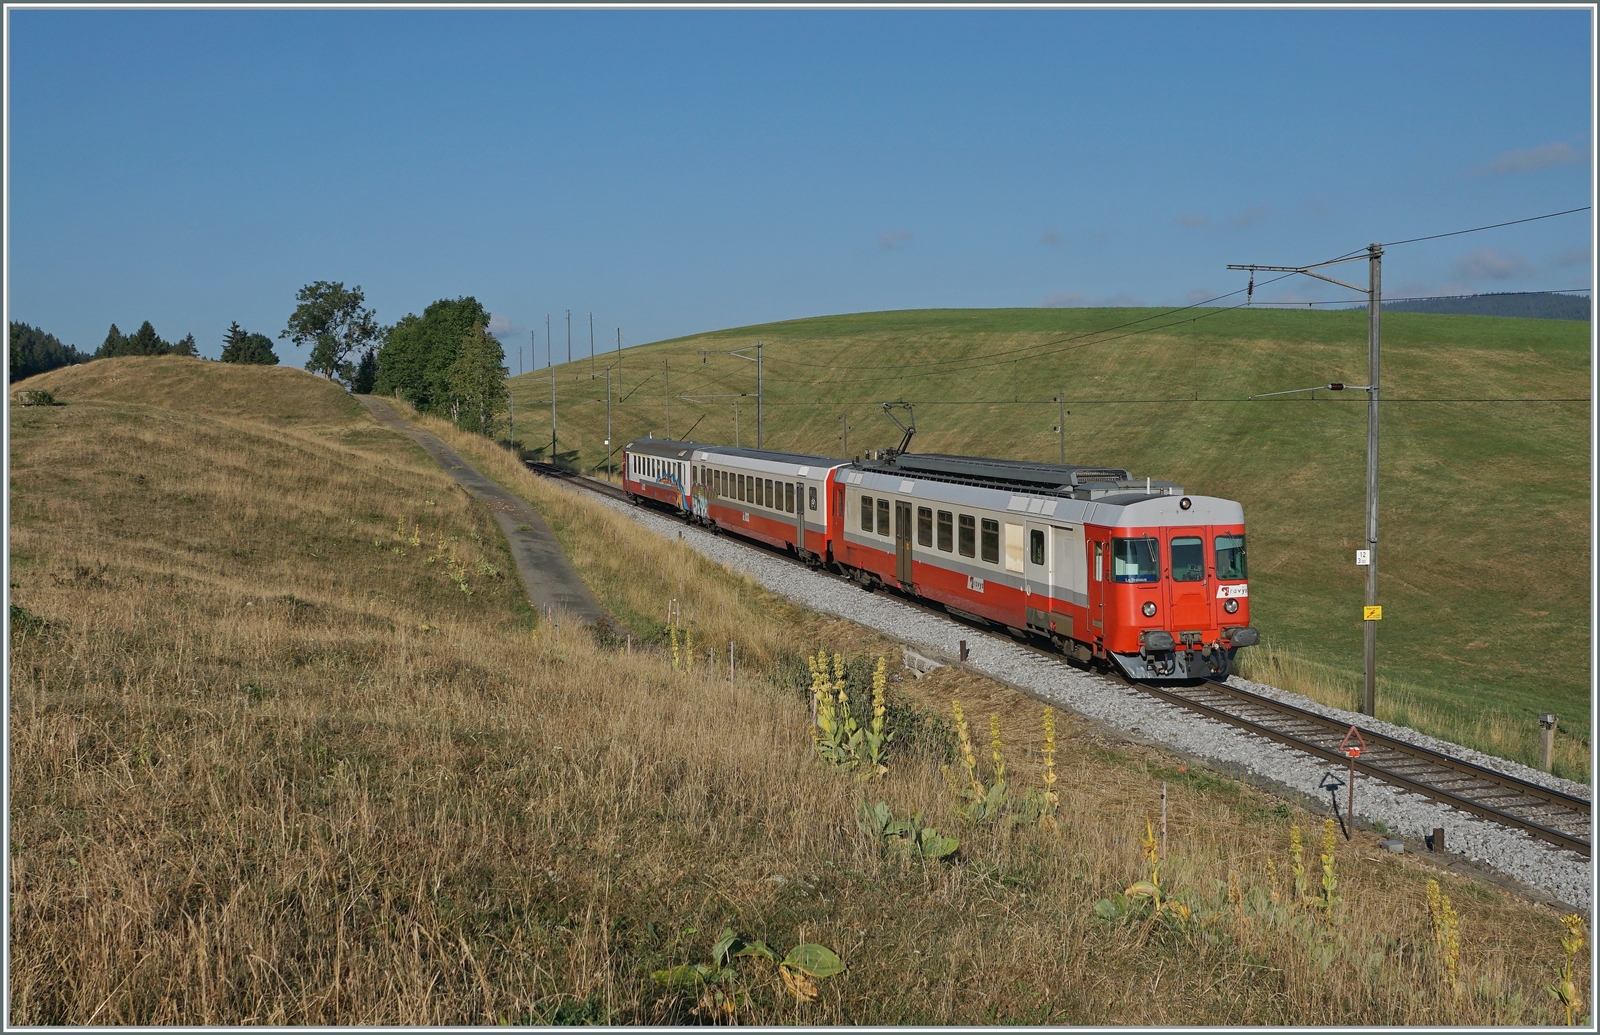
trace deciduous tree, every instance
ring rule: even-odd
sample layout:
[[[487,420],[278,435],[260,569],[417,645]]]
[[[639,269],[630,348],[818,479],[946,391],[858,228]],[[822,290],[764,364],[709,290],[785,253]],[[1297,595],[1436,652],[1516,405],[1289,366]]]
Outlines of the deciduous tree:
[[[453,417],[457,425],[486,436],[493,436],[498,430],[506,411],[507,387],[505,381],[508,372],[504,364],[504,352],[500,343],[479,324],[475,324],[463,340],[455,360],[449,369],[449,386],[452,399]]]
[[[311,343],[312,349],[305,369],[348,384],[355,374],[348,357],[377,340],[379,328],[373,311],[364,307],[364,295],[359,285],[347,291],[342,282],[317,281],[304,287],[297,294],[297,306],[280,338],[287,338],[297,346]]]
[[[450,409],[452,397],[448,376],[464,341],[475,325],[488,326],[489,314],[473,296],[464,296],[454,299],[441,299],[429,305],[421,316],[409,314],[387,330],[377,354],[377,375],[373,390],[375,394],[399,396],[422,411],[435,412]]]

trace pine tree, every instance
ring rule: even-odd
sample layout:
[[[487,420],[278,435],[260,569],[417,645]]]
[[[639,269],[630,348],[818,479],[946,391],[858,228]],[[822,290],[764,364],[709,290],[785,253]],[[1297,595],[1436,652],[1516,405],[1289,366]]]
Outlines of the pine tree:
[[[120,331],[114,322],[110,327],[104,342],[94,354],[94,358],[104,358],[127,355],[127,339]]]
[[[243,361],[241,357],[241,351],[249,334],[234,320],[224,336],[224,343],[220,358],[222,362],[238,363]]]
[[[30,376],[66,365],[85,362],[91,357],[81,352],[74,346],[64,344],[52,334],[23,323],[12,321],[9,326],[9,380],[14,382]]]
[[[198,357],[198,350],[196,340],[191,332],[181,340],[170,347],[172,354]]]
[[[351,384],[351,391],[357,394],[371,394],[376,380],[377,372],[376,347],[370,347],[363,352],[357,365]]]
[[[149,320],[143,322],[137,331],[126,339],[126,351],[122,354],[143,356],[164,354],[172,351],[172,346],[160,338]]]

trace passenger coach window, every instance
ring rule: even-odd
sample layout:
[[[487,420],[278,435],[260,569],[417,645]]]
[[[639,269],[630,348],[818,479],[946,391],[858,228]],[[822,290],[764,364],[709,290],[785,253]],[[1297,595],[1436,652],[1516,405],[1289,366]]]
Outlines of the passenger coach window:
[[[817,490],[814,486],[808,488],[808,509],[815,512],[818,508]]]
[[[870,532],[873,531],[873,508],[874,502],[872,497],[866,496],[861,496],[861,530]]]
[[[1125,583],[1143,583],[1159,581],[1158,542],[1152,538],[1115,538],[1113,542],[1113,564],[1112,569],[1113,581]]]
[[[991,563],[999,563],[999,522],[992,519],[982,519],[982,560]]]
[[[974,516],[964,514],[959,516],[959,524],[958,551],[961,556],[974,557],[976,553],[976,522]]]
[[[1245,539],[1244,535],[1227,535],[1215,537],[1216,563],[1216,575],[1218,579],[1235,579],[1242,580],[1247,578]]]
[[[933,517],[931,509],[926,507],[919,507],[917,513],[917,538],[918,544],[925,547],[932,546],[933,538]]]
[[[890,511],[890,500],[880,497],[877,501],[877,533],[887,537],[890,533],[889,515]]]
[[[772,479],[763,479],[764,487],[764,496],[765,506],[770,509],[776,509],[774,502],[773,489],[774,485]]]
[[[1030,555],[1031,561],[1034,565],[1043,566],[1045,562],[1045,536],[1043,530],[1033,529],[1030,532]]]
[[[937,548],[944,552],[951,552],[953,548],[953,521],[951,512],[940,510],[937,515],[937,527],[938,531]]]
[[[1203,545],[1203,540],[1197,537],[1172,538],[1170,546],[1171,576],[1175,582],[1190,582],[1203,581],[1205,574],[1205,563]]]
[[[794,504],[794,487],[792,483],[784,483],[784,510],[789,513],[794,513],[795,509]]]

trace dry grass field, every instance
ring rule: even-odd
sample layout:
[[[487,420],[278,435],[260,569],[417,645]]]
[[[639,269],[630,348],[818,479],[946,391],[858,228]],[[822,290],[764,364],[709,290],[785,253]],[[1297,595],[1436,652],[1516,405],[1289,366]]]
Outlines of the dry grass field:
[[[809,730],[803,656],[823,645],[848,657],[858,703],[873,659],[894,648],[858,627],[808,614],[557,486],[539,482],[485,442],[426,423],[547,516],[599,598],[633,630],[633,647],[541,621],[523,599],[491,520],[413,445],[377,425],[343,392],[302,372],[164,357],[98,361],[35,378],[65,405],[11,410],[10,1024],[138,1024],[961,1023],[1376,1025],[1557,1023],[1567,1016],[1546,990],[1565,958],[1557,914],[1484,882],[1380,851],[1370,833],[1336,839],[1325,871],[1321,817],[1155,750],[1120,742],[1068,715],[1056,716],[1057,827],[958,818],[962,762],[949,737],[950,700],[962,700],[988,780],[990,716],[998,716],[1013,799],[1043,782],[1042,708],[969,672],[889,681],[889,773],[868,783],[818,760]],[[713,987],[667,988],[652,972],[709,962],[724,926],[783,952],[802,941],[828,945],[847,967],[802,1003],[761,958],[734,958]],[[953,857],[925,861],[891,853],[857,827],[858,806],[881,801],[961,839]],[[1151,873],[1140,843],[1170,787],[1163,898],[1188,910],[1096,908]],[[675,599],[697,660],[673,665],[665,616]],[[1289,852],[1292,827],[1304,834],[1302,895]],[[1429,914],[1430,877],[1454,904]],[[740,666],[730,683],[724,652],[732,640]]]

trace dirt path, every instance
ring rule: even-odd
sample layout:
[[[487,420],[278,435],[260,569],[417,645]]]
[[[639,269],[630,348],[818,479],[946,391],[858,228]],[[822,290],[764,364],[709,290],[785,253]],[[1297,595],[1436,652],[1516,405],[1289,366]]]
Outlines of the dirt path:
[[[600,606],[571,567],[561,547],[544,520],[531,506],[484,476],[438,438],[413,426],[385,401],[371,396],[356,396],[375,418],[416,442],[469,493],[487,506],[502,530],[531,604],[542,612],[548,605],[588,625],[603,625],[617,632],[621,627]]]

